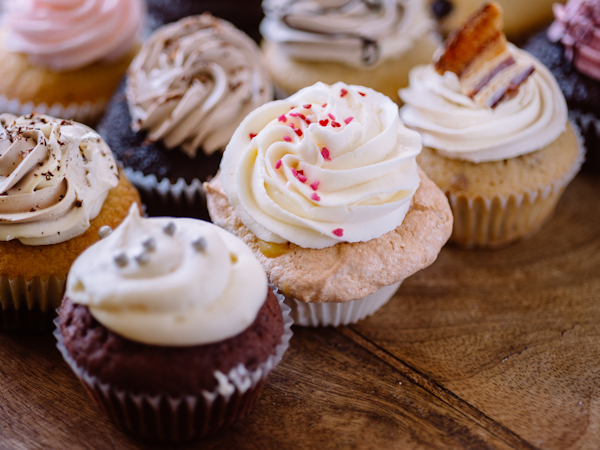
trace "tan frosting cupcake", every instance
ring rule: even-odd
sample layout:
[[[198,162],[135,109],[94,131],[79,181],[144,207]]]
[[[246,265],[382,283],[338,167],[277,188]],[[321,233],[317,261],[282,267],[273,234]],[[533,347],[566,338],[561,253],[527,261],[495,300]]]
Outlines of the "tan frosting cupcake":
[[[455,218],[454,230],[451,241],[466,247],[496,248],[535,233],[551,214],[563,190],[579,170],[583,159],[583,153],[578,133],[568,122],[565,100],[552,74],[532,56],[509,45],[501,32],[502,19],[500,7],[493,2],[483,8],[449,39],[435,64],[415,68],[411,73],[411,85],[399,93],[406,105],[399,112],[406,124],[422,134],[425,148],[418,160],[425,171],[449,197]]]
[[[396,106],[389,98],[368,88],[341,83],[331,86],[318,83],[284,100],[269,103],[250,114],[238,128],[225,152],[219,177],[206,184],[209,211],[214,222],[242,238],[252,249],[265,268],[271,282],[284,292],[293,311],[295,322],[304,325],[335,325],[353,323],[372,314],[390,299],[403,279],[432,263],[451,232],[452,218],[447,201],[441,191],[418,168],[415,159],[421,148],[420,137],[404,127],[399,119]]]
[[[54,311],[60,304],[66,276],[71,264],[83,250],[98,240],[99,229],[105,225],[113,227],[121,223],[132,203],[139,202],[138,194],[118,168],[108,147],[93,130],[81,124],[41,115],[17,117],[3,113],[0,117],[0,147],[2,151],[0,185],[0,326],[4,328],[37,329],[50,326]]]
[[[351,84],[368,86],[398,101],[397,90],[407,85],[409,70],[416,65],[428,62],[439,43],[439,37],[433,32],[433,23],[422,0],[367,2],[355,0],[336,6],[323,0],[297,1],[268,0],[262,3],[266,16],[261,25],[261,33],[265,39],[262,45],[266,57],[267,67],[276,85],[286,94],[291,94],[302,88],[320,81],[331,84],[340,81]]]

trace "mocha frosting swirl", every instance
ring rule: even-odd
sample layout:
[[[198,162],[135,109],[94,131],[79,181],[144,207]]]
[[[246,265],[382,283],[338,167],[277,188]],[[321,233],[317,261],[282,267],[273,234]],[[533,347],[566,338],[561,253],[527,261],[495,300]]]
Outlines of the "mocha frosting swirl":
[[[78,69],[98,61],[112,62],[118,59],[131,49],[143,24],[145,15],[145,8],[143,0],[20,0],[4,2],[6,10],[4,22],[8,30],[5,40],[7,48],[11,51],[27,54],[33,62],[59,72]]]
[[[22,243],[30,245],[43,245],[63,242],[81,234],[89,228],[90,221],[98,215],[110,189],[118,184],[117,168],[110,149],[92,129],[81,124],[36,114],[19,117],[3,113],[0,117],[0,208],[0,240],[19,239]]]
[[[291,57],[299,60],[337,62],[360,68],[372,67],[388,59],[398,59],[414,46],[414,42],[433,29],[433,23],[429,17],[425,2],[421,0],[281,0],[264,0],[263,5],[266,17],[261,24],[261,32],[265,39],[278,44]]]
[[[149,139],[153,141],[161,140],[167,148],[172,149],[178,147],[192,158],[201,147],[207,155],[225,147],[237,126],[249,112],[273,98],[273,88],[263,68],[262,55],[253,40],[226,21],[204,14],[187,18],[160,28],[148,39],[130,67],[126,92],[135,131],[147,130]]]
[[[267,296],[268,287],[266,274],[250,249],[238,238],[210,223],[193,219],[152,218],[146,219],[140,217],[138,205],[132,205],[128,216],[118,228],[107,237],[86,250],[74,263],[68,276],[66,296],[76,303],[87,305],[95,318],[109,329],[129,339],[147,344],[174,346],[200,345],[221,341],[241,333],[253,323]]]
[[[332,86],[318,83],[300,91],[287,99],[270,103],[252,112],[237,129],[223,156],[221,174],[224,191],[242,222],[261,240],[276,243],[291,242],[305,248],[326,248],[341,242],[365,242],[383,235],[401,225],[420,182],[415,158],[421,150],[421,140],[419,134],[409,130],[400,122],[396,104],[386,96],[368,88],[338,83]]]

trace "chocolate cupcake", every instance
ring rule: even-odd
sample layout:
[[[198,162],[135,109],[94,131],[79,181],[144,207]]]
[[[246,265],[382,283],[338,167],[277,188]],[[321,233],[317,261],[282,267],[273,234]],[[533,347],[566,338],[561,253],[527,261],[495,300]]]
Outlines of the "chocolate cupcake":
[[[55,336],[63,356],[101,409],[121,428],[145,438],[164,440],[186,440],[211,434],[248,414],[259,395],[267,377],[287,348],[291,336],[289,312],[281,296],[270,290],[265,273],[251,251],[237,238],[209,223],[193,219],[141,218],[137,209],[132,209],[124,223],[106,238],[83,254],[72,266]]]
[[[600,172],[600,0],[571,0],[565,5],[556,4],[554,10],[556,19],[550,28],[539,33],[526,42],[523,48],[538,58],[554,75],[566,99],[571,117],[580,128],[587,148],[586,161],[583,168],[590,171]]]
[[[239,2],[216,0],[147,0],[149,14],[151,21],[151,26],[155,28],[168,23],[174,22],[189,16],[202,14],[207,12],[230,22],[248,35],[258,43],[261,38],[259,31],[259,24],[264,16],[261,5],[262,0],[246,0]]]
[[[146,42],[130,67],[125,85],[113,99],[99,129],[141,193],[149,215],[168,215],[207,218],[204,196],[200,183],[216,174],[221,155],[236,127],[250,111],[272,99],[272,86],[261,65],[262,57],[256,44],[244,34],[227,22],[206,14],[184,19],[156,30]]]

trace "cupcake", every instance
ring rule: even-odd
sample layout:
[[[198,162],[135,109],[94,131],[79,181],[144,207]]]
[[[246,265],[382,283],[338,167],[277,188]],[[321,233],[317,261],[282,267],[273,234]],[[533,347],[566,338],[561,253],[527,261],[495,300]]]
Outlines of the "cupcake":
[[[145,43],[129,69],[125,89],[116,95],[98,129],[123,165],[134,184],[139,188],[150,215],[169,215],[208,218],[201,183],[216,174],[222,153],[235,129],[248,113],[273,98],[272,86],[262,66],[262,56],[256,44],[247,36],[226,21],[205,14],[187,18],[156,30]]]
[[[566,6],[556,4],[554,8],[556,20],[549,29],[541,32],[533,37],[524,45],[524,49],[532,54],[548,67],[555,77],[566,99],[571,117],[581,129],[587,150],[586,161],[583,168],[597,173],[600,172],[600,9],[600,0],[570,0]]]
[[[50,329],[56,309],[60,304],[64,292],[65,278],[72,263],[87,247],[99,240],[98,233],[104,225],[113,227],[119,224],[127,214],[130,205],[140,201],[137,192],[119,171],[109,148],[91,128],[81,124],[36,114],[18,117],[8,114],[0,114],[1,177],[0,182],[0,295],[0,329],[40,331]]]
[[[455,220],[451,241],[466,248],[498,248],[534,234],[551,215],[564,189],[580,168],[584,155],[577,129],[568,122],[566,102],[554,77],[542,64],[529,54],[507,43],[501,31],[502,12],[498,4],[490,3],[483,7],[449,38],[436,61],[430,65],[417,67],[411,73],[410,86],[399,93],[405,105],[400,111],[401,118],[408,126],[421,133],[424,147],[417,160],[425,172],[449,197]]]
[[[331,86],[320,83],[302,90],[287,99],[269,103],[251,113],[236,131],[224,154],[219,175],[205,185],[209,210],[214,223],[237,235],[250,247],[265,269],[270,281],[284,293],[296,323],[313,326],[344,325],[356,322],[372,314],[392,297],[404,279],[433,262],[451,233],[452,215],[446,198],[418,167],[415,159],[421,149],[421,140],[418,134],[405,128],[399,119],[397,106],[391,99],[369,88],[340,83]]]
[[[550,21],[552,17],[552,5],[557,0],[528,0],[524,1],[514,0],[498,0],[498,4],[503,8],[505,20],[504,31],[510,39],[520,39]],[[432,14],[438,21],[442,32],[445,36],[461,25],[472,14],[485,3],[485,0],[428,0]]]
[[[93,124],[100,116],[139,47],[137,41],[145,16],[144,0],[76,0],[68,2],[57,0],[4,1],[5,12],[1,31],[0,60],[0,111],[19,115],[28,114],[34,111]]]
[[[211,434],[248,414],[259,395],[267,377],[286,351],[292,334],[288,308],[283,305],[283,298],[269,288],[264,270],[243,242],[212,224],[194,219],[141,218],[137,209],[132,207],[126,220],[103,240],[86,251],[76,260],[69,273],[65,297],[59,313],[57,336],[59,350],[100,409],[120,428],[144,438],[167,440],[186,440]]]
[[[189,16],[201,14],[207,12],[228,21],[248,35],[258,43],[260,40],[259,25],[264,16],[261,5],[262,0],[245,0],[242,2],[237,2],[217,0],[147,0],[148,8],[148,12],[151,19],[153,28],[182,19]]]
[[[331,84],[341,81],[351,84],[368,86],[398,101],[397,90],[408,85],[408,71],[416,65],[428,62],[439,43],[437,35],[432,33],[433,23],[428,14],[424,0],[410,0],[406,1],[388,0],[380,2],[356,0],[345,2],[264,0],[263,5],[266,16],[261,25],[261,32],[264,38],[263,46],[268,70],[282,97],[320,81]]]

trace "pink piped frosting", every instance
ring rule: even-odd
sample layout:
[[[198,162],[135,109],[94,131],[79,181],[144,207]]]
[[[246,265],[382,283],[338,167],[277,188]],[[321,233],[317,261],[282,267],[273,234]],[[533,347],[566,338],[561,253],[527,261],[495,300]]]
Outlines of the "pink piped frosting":
[[[32,62],[58,72],[78,69],[98,61],[109,62],[117,60],[129,51],[135,42],[145,20],[145,8],[143,0],[21,0],[6,2],[6,13],[4,24],[7,30],[5,44],[9,50],[29,55]]]
[[[553,42],[561,42],[565,47],[565,56],[580,72],[600,81],[600,0],[570,0],[566,5],[554,4],[553,9],[556,20],[548,30],[548,38]]]

